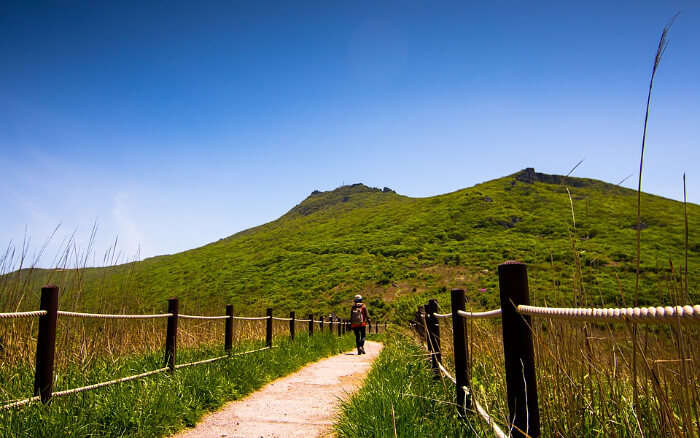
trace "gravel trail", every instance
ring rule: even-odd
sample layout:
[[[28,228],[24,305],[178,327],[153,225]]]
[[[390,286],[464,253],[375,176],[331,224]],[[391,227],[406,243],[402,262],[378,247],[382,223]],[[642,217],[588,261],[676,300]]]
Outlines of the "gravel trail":
[[[230,438],[243,438],[332,437],[334,420],[341,397],[345,397],[360,387],[372,364],[382,348],[383,344],[367,341],[365,347],[367,354],[359,356],[354,351],[344,353],[315,362],[288,376],[275,380],[249,396],[226,405],[217,412],[207,415],[193,428],[176,435],[175,438],[225,437]]]

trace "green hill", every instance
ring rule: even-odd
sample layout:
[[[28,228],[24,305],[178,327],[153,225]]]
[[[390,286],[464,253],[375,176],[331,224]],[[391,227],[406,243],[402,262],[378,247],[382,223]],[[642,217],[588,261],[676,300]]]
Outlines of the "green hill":
[[[214,312],[231,302],[240,313],[258,312],[269,305],[280,311],[314,309],[344,311],[355,292],[367,296],[372,310],[381,315],[409,312],[417,303],[454,287],[467,287],[475,307],[491,307],[498,302],[496,266],[507,258],[528,262],[533,296],[537,302],[559,303],[584,302],[631,304],[634,288],[636,221],[636,191],[595,180],[542,174],[530,169],[444,195],[422,198],[404,197],[387,188],[378,189],[356,184],[325,192],[314,192],[279,219],[189,251],[107,268],[92,268],[61,272],[34,270],[29,281],[28,270],[5,276],[0,287],[7,289],[23,283],[33,292],[22,307],[37,306],[39,282],[52,281],[64,287],[63,305],[86,310],[162,310],[167,297],[180,296],[182,309]],[[642,266],[640,303],[671,303],[670,291],[676,288],[669,262],[677,273],[684,263],[684,234],[683,203],[643,193],[642,200]],[[688,204],[690,296],[696,301],[700,246],[694,231],[700,228],[700,206]],[[6,298],[1,307],[15,306]]]

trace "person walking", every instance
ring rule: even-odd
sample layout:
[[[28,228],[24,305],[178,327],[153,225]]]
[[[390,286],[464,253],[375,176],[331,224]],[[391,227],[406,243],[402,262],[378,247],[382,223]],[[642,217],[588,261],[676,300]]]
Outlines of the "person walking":
[[[358,355],[365,354],[364,346],[366,334],[366,327],[370,320],[367,308],[362,301],[363,299],[361,295],[356,295],[354,298],[354,302],[352,307],[350,316],[351,326],[354,332],[356,340],[356,344]]]

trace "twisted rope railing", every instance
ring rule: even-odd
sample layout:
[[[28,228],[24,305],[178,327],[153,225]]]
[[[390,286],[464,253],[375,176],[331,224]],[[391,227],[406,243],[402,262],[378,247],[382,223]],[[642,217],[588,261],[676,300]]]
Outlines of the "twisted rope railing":
[[[178,318],[186,319],[199,320],[220,320],[229,319],[232,317],[226,315],[222,316],[212,316],[196,315],[178,314]]]
[[[96,389],[119,383],[121,383],[138,379],[166,371],[170,368],[164,367],[159,369],[139,374],[113,380],[85,386],[61,391],[53,392],[51,397],[59,397]],[[29,398],[1,406],[0,405],[0,410],[4,410],[25,405],[40,400],[41,396],[35,396],[30,398]]]
[[[179,369],[183,368],[202,364],[211,363],[229,357],[228,355],[223,355],[213,358],[211,358],[193,362],[175,365],[175,369]]]
[[[492,309],[494,310],[479,312],[474,312],[458,311],[457,314],[462,317],[468,319],[488,318],[492,318],[497,317],[501,315],[501,309]],[[453,315],[453,313],[443,314],[437,313],[433,313],[434,316],[438,318],[451,318]]]
[[[293,318],[276,317],[272,317],[273,320],[282,321],[291,321],[292,319]]]
[[[658,323],[677,321],[684,322],[700,322],[700,305],[672,306],[661,307],[609,308],[558,308],[518,305],[517,310],[520,314],[574,320],[601,321],[622,321]]]
[[[457,313],[460,317],[468,319],[491,318],[493,318],[501,316],[501,309],[494,309],[489,311],[477,312],[468,312],[460,310]]]
[[[166,318],[174,315],[172,313],[158,314],[131,315],[127,314],[106,314],[88,313],[64,311],[57,311],[57,315],[62,316],[74,318],[81,318],[104,319],[145,319]]]
[[[116,379],[109,381],[67,390],[55,392],[52,395],[52,397],[58,397],[77,393],[95,389],[116,384],[134,380],[156,374],[166,371],[170,368],[164,367],[159,369],[150,371],[143,373],[122,378]]]
[[[0,406],[0,411],[22,406],[23,406],[36,401],[38,401],[42,398],[39,396],[34,396],[29,398],[21,400],[16,401],[2,406]]]
[[[47,314],[46,310],[41,310],[37,311],[16,312],[8,313],[0,313],[0,319],[9,319],[24,318],[39,317]]]
[[[593,321],[598,320],[624,320],[634,322],[666,322],[680,320],[684,322],[700,322],[700,305],[670,306],[657,306],[626,308],[562,308],[519,305],[517,309],[518,313],[525,315],[541,316],[564,319]],[[458,311],[458,315],[464,318],[494,318],[501,315],[501,309],[494,309],[489,311],[475,312]],[[452,318],[452,313],[445,314],[433,313],[436,318]]]
[[[272,317],[267,316],[261,317],[247,317],[233,316],[233,319],[236,320],[266,320]]]

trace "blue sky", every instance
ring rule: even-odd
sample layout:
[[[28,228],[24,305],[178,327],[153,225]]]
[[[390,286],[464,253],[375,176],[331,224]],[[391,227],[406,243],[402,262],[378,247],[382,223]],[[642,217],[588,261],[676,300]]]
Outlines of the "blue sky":
[[[682,199],[682,173],[687,171],[689,200],[700,203],[700,56],[700,7],[697,2],[416,2],[164,2],[87,2],[67,1],[0,3],[0,168],[4,180],[0,187],[0,244],[21,242],[27,229],[35,253],[58,223],[62,225],[40,264],[51,265],[61,240],[75,231],[79,249],[86,246],[91,226],[98,223],[94,262],[100,265],[105,248],[118,236],[122,255],[145,257],[193,248],[279,217],[311,192],[356,182],[389,187],[408,196],[427,196],[448,192],[530,167],[549,173],[564,173],[585,157],[575,174],[616,183],[632,173],[624,186],[636,186],[644,106],[653,56],[662,27],[675,12],[682,11],[670,33],[670,44],[658,74],[649,126],[643,183],[645,191],[676,199]]]

